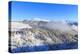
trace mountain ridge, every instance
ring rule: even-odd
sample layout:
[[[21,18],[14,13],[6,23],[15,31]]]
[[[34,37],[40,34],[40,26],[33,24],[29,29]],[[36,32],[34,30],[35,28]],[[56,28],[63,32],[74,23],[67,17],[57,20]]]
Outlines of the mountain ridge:
[[[34,46],[43,46],[43,45],[55,45],[55,44],[62,44],[66,42],[66,43],[70,43],[70,42],[77,42],[78,41],[78,35],[77,32],[79,32],[77,30],[75,31],[72,29],[71,25],[69,25],[68,23],[63,23],[63,22],[27,21],[27,22],[26,21],[24,22],[24,21],[21,21],[21,22],[15,22],[15,23],[14,22],[10,22],[13,23],[15,26],[11,25],[12,26],[11,29],[13,29],[13,30],[11,30],[11,46],[10,46],[12,49],[15,49],[19,47],[26,47],[29,46],[29,47],[34,47]],[[54,27],[54,26],[57,26],[57,27]],[[60,27],[63,27],[63,28],[60,28]],[[17,29],[17,30],[14,30],[14,29]],[[64,28],[63,26],[65,26]],[[15,28],[13,29],[13,27]],[[57,28],[56,30],[55,28]],[[23,25],[20,25],[23,24]],[[61,26],[61,25],[63,25]],[[68,26],[68,28],[67,27]],[[62,29],[64,29],[62,30]],[[66,28],[67,28],[67,29]],[[65,30],[66,29],[66,30]],[[63,31],[64,30],[64,31]]]

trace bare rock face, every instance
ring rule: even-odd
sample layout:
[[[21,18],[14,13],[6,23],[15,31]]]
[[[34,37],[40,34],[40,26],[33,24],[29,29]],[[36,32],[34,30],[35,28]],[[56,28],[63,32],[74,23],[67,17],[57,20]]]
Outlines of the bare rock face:
[[[66,42],[67,43],[74,42],[78,42],[78,33],[77,35],[78,31],[77,30],[75,31],[72,26],[68,25],[67,23],[57,22],[43,22],[41,21],[37,22],[36,20],[35,24],[33,21],[33,23],[29,22],[25,23],[21,22],[12,22],[12,25],[11,30],[12,28],[11,33],[11,46],[9,46],[13,49],[20,47],[24,47],[28,46],[29,47],[38,46],[47,45],[62,44]]]

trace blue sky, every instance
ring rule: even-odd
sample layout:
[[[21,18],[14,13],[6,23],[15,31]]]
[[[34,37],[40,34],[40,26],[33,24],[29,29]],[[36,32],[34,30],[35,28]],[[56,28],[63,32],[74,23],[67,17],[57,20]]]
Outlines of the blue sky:
[[[72,21],[76,21],[78,17],[78,6],[77,5],[73,5],[61,4],[53,4],[43,3],[39,3],[25,2],[17,2],[19,1],[15,2],[16,1],[12,2],[11,3],[11,17],[12,21],[15,21],[27,19],[29,20],[30,19],[37,18],[49,20],[63,20]]]

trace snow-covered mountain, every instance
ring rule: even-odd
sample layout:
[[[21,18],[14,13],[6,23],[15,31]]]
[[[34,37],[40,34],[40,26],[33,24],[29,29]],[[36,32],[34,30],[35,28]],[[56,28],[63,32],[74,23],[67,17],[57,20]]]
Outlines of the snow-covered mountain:
[[[21,22],[14,21],[16,22],[11,22],[11,32],[10,30],[11,34],[11,44],[10,45],[11,49],[15,49],[19,47],[26,47],[27,46],[31,47],[36,46],[51,45],[58,44],[62,44],[66,42],[67,43],[74,42],[78,42],[78,36],[77,32],[78,34],[77,25],[75,25],[75,26],[67,22],[57,21],[30,21],[24,20],[26,21],[19,21]]]

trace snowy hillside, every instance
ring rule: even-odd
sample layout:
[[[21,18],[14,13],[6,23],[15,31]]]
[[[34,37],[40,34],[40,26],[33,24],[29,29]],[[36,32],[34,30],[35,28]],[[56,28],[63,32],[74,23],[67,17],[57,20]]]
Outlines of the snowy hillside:
[[[21,22],[11,22],[11,31],[15,31],[19,30],[23,28],[33,28],[28,24],[24,24]]]
[[[16,49],[20,47],[31,47],[29,48],[36,46],[42,46],[47,45],[48,49],[50,49],[48,45],[53,45],[58,44],[56,45],[60,44],[76,42],[76,44],[78,40],[78,36],[77,32],[78,34],[77,27],[77,26],[70,25],[66,22],[56,21],[27,21],[27,19],[24,23],[24,21],[19,22],[15,21],[17,22],[11,22],[11,43],[10,44],[11,50]],[[36,50],[34,47],[34,52]],[[30,50],[32,50],[31,48]],[[74,49],[74,46],[73,47]],[[20,49],[21,51],[21,48]]]

